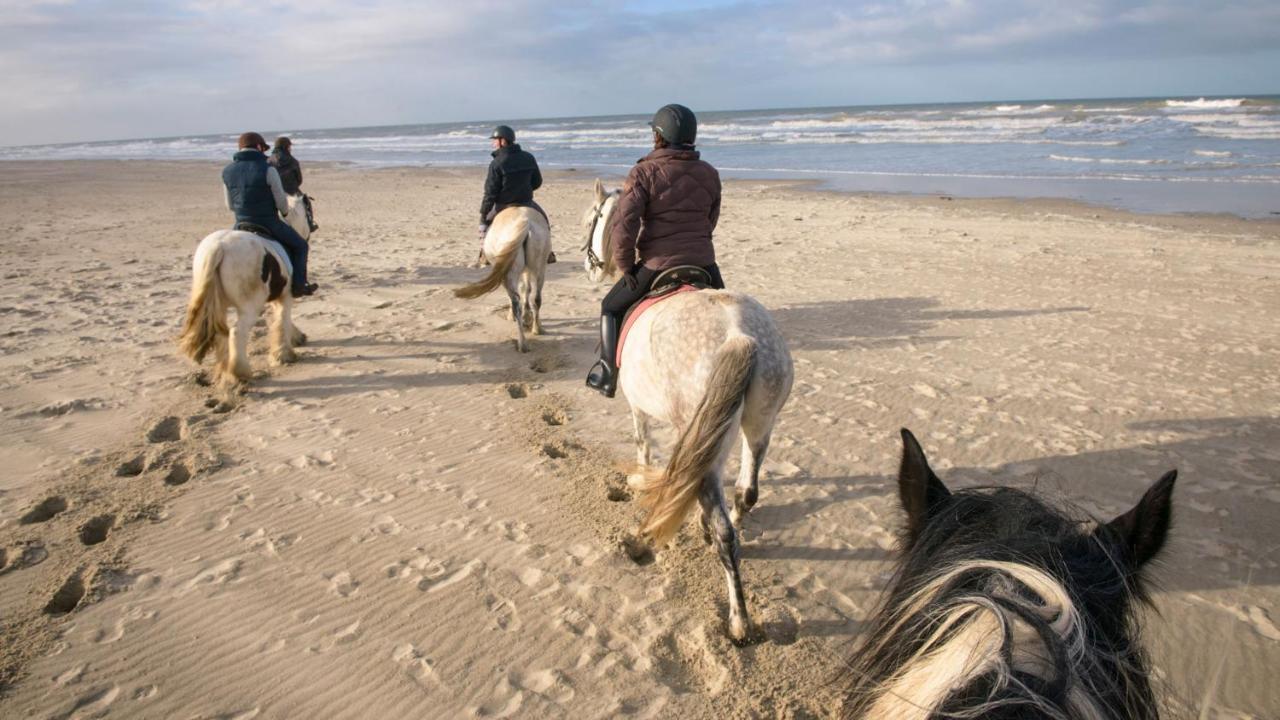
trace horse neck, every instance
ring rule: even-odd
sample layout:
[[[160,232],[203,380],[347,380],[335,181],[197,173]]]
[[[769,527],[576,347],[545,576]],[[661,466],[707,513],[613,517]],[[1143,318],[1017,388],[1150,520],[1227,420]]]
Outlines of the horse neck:
[[[596,221],[591,240],[591,247],[596,256],[605,263],[605,272],[609,275],[613,265],[610,227],[612,214],[615,208],[618,195],[612,192],[605,200],[600,209],[599,219]]]
[[[1095,720],[1154,719],[1157,715],[1140,653],[1096,647],[1088,622],[1065,587],[1049,573],[1026,564],[977,560],[958,564],[924,578],[901,577],[853,665],[856,686],[850,697],[849,716],[913,720],[928,720],[935,717],[1004,717],[998,710],[1016,717]]]

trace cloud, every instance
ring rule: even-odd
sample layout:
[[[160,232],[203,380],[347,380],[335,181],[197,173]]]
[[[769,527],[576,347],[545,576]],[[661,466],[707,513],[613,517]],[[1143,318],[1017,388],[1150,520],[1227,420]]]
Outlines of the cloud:
[[[693,104],[716,107],[843,103],[853,96],[868,102],[901,100],[908,89],[921,101],[953,99],[958,85],[1008,98],[1031,91],[1013,82],[1029,63],[1080,65],[1061,85],[1036,88],[1038,96],[1055,95],[1055,88],[1089,87],[1083,74],[1112,61],[1120,78],[1126,65],[1162,61],[1172,85],[1181,63],[1280,52],[1280,4],[1250,0],[1225,2],[1092,0],[1054,5],[1033,0],[903,0],[879,2],[701,0],[693,5],[659,0],[618,4],[587,0],[367,0],[358,3],[333,0],[190,0],[176,3],[153,0],[11,0],[0,7],[0,134],[9,143],[268,129],[642,111],[677,96]],[[1147,94],[1137,83],[1125,94]],[[973,78],[977,68],[995,79]]]

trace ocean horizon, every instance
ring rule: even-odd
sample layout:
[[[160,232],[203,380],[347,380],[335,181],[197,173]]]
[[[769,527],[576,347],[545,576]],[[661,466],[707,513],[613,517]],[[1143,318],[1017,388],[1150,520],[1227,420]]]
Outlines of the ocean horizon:
[[[1280,215],[1280,95],[1249,96],[1046,99],[899,105],[846,106],[699,112],[699,151],[728,178],[814,180],[823,188],[843,191],[1066,199],[1141,212],[1176,213],[1228,213],[1250,218]],[[320,129],[287,128],[266,132],[266,136],[290,135],[300,160],[351,163],[364,166],[480,167],[489,161],[488,133],[498,121],[515,126],[518,142],[536,155],[543,168],[592,171],[613,179],[621,176],[651,145],[647,114],[511,119]],[[236,132],[12,147],[0,147],[0,160],[132,159],[137,160],[223,160],[234,151]]]

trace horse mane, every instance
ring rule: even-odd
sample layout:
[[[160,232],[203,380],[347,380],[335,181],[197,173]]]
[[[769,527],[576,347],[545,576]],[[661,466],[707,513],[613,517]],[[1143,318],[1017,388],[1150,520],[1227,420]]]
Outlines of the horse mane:
[[[849,669],[853,688],[846,701],[845,717],[881,720],[931,720],[945,718],[1051,718],[1055,720],[1155,720],[1159,713],[1146,676],[1147,659],[1135,640],[1140,627],[1133,599],[1147,599],[1137,574],[1126,570],[1108,532],[1095,532],[1096,524],[1055,511],[1031,493],[1005,488],[977,488],[954,493],[946,510],[930,521],[906,548],[888,593]]]

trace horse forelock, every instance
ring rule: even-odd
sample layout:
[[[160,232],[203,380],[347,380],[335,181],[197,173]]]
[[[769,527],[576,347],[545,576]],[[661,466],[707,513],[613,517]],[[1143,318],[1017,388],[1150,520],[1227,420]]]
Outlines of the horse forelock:
[[[908,719],[994,717],[1033,717],[1073,719],[1152,718],[1158,716],[1145,676],[1145,659],[1128,637],[1137,631],[1127,585],[1105,549],[1082,560],[1065,557],[1052,560],[1053,551],[1035,550],[1036,542],[996,559],[981,556],[991,549],[980,544],[938,551],[940,538],[921,537],[925,542],[909,549],[867,639],[853,663],[854,690],[849,699],[849,716]],[[1093,541],[1087,529],[1031,499],[1047,517],[1021,520],[1031,528],[1042,522],[1070,556]],[[1099,582],[1108,608],[1087,600]],[[962,523],[963,507],[944,513]],[[1014,496],[997,494],[996,501],[1009,501]]]

